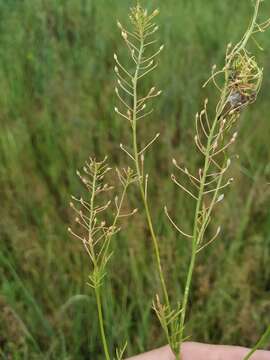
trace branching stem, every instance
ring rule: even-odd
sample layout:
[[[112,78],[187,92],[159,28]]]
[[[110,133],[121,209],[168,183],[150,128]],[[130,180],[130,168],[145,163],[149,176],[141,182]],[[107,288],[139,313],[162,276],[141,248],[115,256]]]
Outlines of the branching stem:
[[[134,155],[140,190],[141,195],[145,209],[146,215],[147,220],[153,243],[154,247],[155,255],[157,263],[159,276],[166,305],[170,308],[168,293],[163,273],[160,256],[160,252],[157,238],[154,229],[153,225],[150,211],[148,203],[144,189],[144,180],[142,176],[140,167],[139,154],[137,140],[137,122],[138,100],[138,84],[140,67],[144,50],[144,38],[142,33],[140,36],[140,45],[138,57],[138,61],[135,72],[133,80],[133,120],[132,124],[133,138],[133,147]]]
[[[187,308],[191,285],[196,259],[198,247],[201,240],[201,232],[204,229],[199,230],[198,223],[203,200],[203,196],[205,189],[208,172],[211,162],[211,148],[215,133],[215,130],[219,119],[220,113],[226,105],[227,98],[228,76],[225,68],[225,79],[226,79],[221,96],[221,98],[217,108],[217,112],[209,133],[205,154],[204,168],[203,169],[198,198],[195,212],[193,230],[192,252],[186,280],[182,306],[182,312],[180,318],[180,344],[179,355],[181,351],[181,345],[184,339],[184,330]],[[255,6],[254,15],[250,26],[240,43],[238,43],[232,53],[227,65],[229,67],[235,56],[243,50],[252,34],[256,25],[256,21],[261,0],[257,0]],[[222,176],[221,174],[219,181],[221,183]]]

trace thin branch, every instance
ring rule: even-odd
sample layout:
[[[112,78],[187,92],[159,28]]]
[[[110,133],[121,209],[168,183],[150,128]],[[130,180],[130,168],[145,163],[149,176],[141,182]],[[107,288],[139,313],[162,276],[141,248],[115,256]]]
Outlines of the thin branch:
[[[119,93],[118,89],[116,86],[115,91],[117,96],[122,103],[126,108],[132,112],[133,110],[125,101],[121,96]]]
[[[118,108],[116,106],[115,109],[114,109],[117,114],[118,114],[130,122],[131,122],[131,118],[130,118],[124,114],[120,112]]]
[[[132,93],[127,89],[125,87],[122,83],[121,81],[118,81],[119,86],[129,95],[132,96]]]
[[[161,45],[163,46],[159,46],[161,47],[151,56],[142,61],[141,64],[145,64],[143,63],[150,61],[155,58],[155,57],[161,53],[164,48],[164,45]]]
[[[203,193],[204,195],[207,194],[214,192],[218,190],[218,191],[223,189],[230,185],[233,181],[233,178],[230,178],[225,184],[221,186],[214,189],[213,189],[206,191]]]
[[[157,68],[158,64],[155,64],[154,66],[139,76],[138,75],[138,79],[140,79],[144,77],[149,73],[153,71],[153,70]]]
[[[154,109],[151,109],[150,111],[136,118],[137,121],[148,116],[153,113]]]
[[[114,58],[115,60],[118,65],[126,75],[130,77],[132,80],[133,78],[133,77],[124,67],[119,61],[117,56],[115,53]]]
[[[161,135],[159,134],[160,133],[156,134],[154,138],[140,151],[138,153],[139,156],[143,154],[159,137]]]
[[[124,148],[123,144],[120,144],[120,146],[121,150],[123,150],[134,162],[135,160],[135,158]]]
[[[117,81],[119,85],[119,80],[120,82],[123,81],[132,91],[133,87],[121,74],[120,74],[118,69],[116,65],[115,68],[115,70],[114,68],[116,74],[119,79]]]
[[[205,151],[206,151],[205,147],[203,146],[200,140],[198,135],[197,134],[194,138],[195,143],[197,147],[204,156],[206,155]]]
[[[198,200],[198,198],[192,193],[177,181],[174,175],[172,173],[171,177],[172,181],[183,190],[190,195],[193,199]]]
[[[202,250],[208,246],[213,242],[214,242],[220,233],[221,229],[221,228],[220,226],[217,230],[216,234],[215,234],[211,240],[210,240],[205,244],[199,248],[196,252],[197,253],[201,252]]]
[[[176,230],[184,236],[188,238],[193,238],[193,236],[191,235],[189,235],[180,229],[172,219],[169,214],[168,211],[167,207],[165,205],[164,209],[165,213],[169,220]]]

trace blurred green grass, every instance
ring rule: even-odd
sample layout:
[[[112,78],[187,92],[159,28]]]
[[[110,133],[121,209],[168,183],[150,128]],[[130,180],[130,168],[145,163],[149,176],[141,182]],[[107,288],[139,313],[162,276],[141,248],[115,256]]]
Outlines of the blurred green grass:
[[[27,0],[6,0],[0,2],[0,202],[0,359],[102,359],[94,299],[86,284],[89,265],[81,245],[67,235],[66,228],[72,220],[68,205],[70,193],[79,193],[81,187],[74,174],[90,153],[100,158],[109,153],[111,164],[122,165],[126,160],[119,151],[119,142],[129,142],[129,129],[112,111],[116,100],[114,94],[113,53],[117,52],[125,60],[125,51],[116,26],[116,19],[127,22],[127,11],[132,2],[124,0]],[[241,157],[235,161],[233,172],[236,180],[217,216],[217,223],[224,223],[222,234],[217,243],[200,256],[194,280],[188,329],[194,340],[207,342],[252,346],[270,320],[270,214],[269,210],[270,146],[269,102],[270,98],[270,39],[268,33],[259,38],[265,50],[257,55],[265,70],[263,88],[257,103],[243,117],[236,151]],[[192,215],[190,204],[169,182],[170,158],[175,157],[193,167],[198,161],[198,155],[190,145],[194,131],[194,115],[200,108],[205,97],[213,98],[213,88],[200,89],[214,63],[222,64],[226,44],[239,38],[247,26],[251,10],[250,1],[155,0],[143,2],[150,8],[160,7],[160,41],[165,43],[166,49],[162,55],[160,68],[153,77],[153,82],[165,91],[157,103],[155,116],[141,124],[141,137],[146,141],[151,133],[162,132],[160,142],[146,161],[152,169],[151,182],[152,205],[160,240],[163,261],[172,296],[176,301],[181,294],[189,253],[189,244],[176,237],[163,215],[162,207],[166,203],[180,222],[189,227]],[[128,355],[165,343],[164,337],[151,310],[151,301],[158,288],[149,235],[142,216],[138,215],[114,241],[114,257],[110,265],[110,273],[105,289],[104,304],[107,329],[112,350],[120,341],[128,340]],[[135,190],[130,197],[131,206],[139,206]],[[269,14],[270,3],[264,2],[263,15]]]

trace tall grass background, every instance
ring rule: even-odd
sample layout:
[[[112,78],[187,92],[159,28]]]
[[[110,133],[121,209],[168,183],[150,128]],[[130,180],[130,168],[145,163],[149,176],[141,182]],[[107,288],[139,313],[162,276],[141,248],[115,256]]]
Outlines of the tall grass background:
[[[72,216],[68,207],[70,193],[79,192],[80,185],[74,174],[90,153],[100,158],[109,153],[111,163],[120,166],[126,161],[119,149],[119,143],[129,136],[127,128],[113,111],[116,100],[114,93],[115,82],[113,53],[117,52],[124,61],[125,52],[116,24],[117,18],[124,19],[133,2],[124,0],[43,0],[13,1],[0,1],[0,189],[0,359],[102,359],[95,303],[86,284],[89,267],[82,246],[68,235],[66,229]],[[266,51],[257,55],[265,70],[263,87],[256,106],[251,106],[242,118],[236,151],[241,155],[235,159],[233,169],[235,181],[216,220],[225,224],[219,240],[199,257],[193,285],[190,310],[193,314],[187,328],[194,341],[252,346],[270,321],[270,214],[269,209],[270,183],[270,91],[270,37],[265,35],[260,43]],[[200,158],[189,149],[194,133],[194,116],[206,96],[211,97],[214,89],[202,90],[202,84],[208,77],[213,63],[222,64],[226,44],[240,37],[247,26],[252,9],[249,1],[162,0],[145,2],[151,9],[160,7],[160,39],[166,46],[159,69],[152,80],[164,91],[157,103],[155,114],[141,125],[141,137],[161,132],[160,142],[147,160],[153,170],[150,194],[154,199],[153,210],[160,240],[162,257],[170,292],[175,298],[181,294],[190,252],[188,242],[177,239],[163,213],[163,206],[167,204],[175,218],[188,225],[193,211],[188,200],[175,189],[169,178],[172,169],[169,160],[174,157],[195,167]],[[148,231],[142,213],[132,218],[114,242],[114,255],[104,292],[104,310],[111,348],[127,339],[129,355],[163,344],[165,340],[151,308],[152,299],[159,286],[155,273],[155,263]],[[138,206],[138,195],[134,189],[129,201],[131,208]],[[261,11],[269,15],[270,5],[266,0]]]

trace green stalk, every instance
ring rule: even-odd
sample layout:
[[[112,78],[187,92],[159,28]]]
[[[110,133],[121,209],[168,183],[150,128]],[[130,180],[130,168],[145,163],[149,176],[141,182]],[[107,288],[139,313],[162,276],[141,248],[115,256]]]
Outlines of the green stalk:
[[[262,1],[263,0],[257,0],[255,6],[255,8],[253,18],[250,27],[245,35],[243,40],[241,44],[240,50],[245,48],[249,39],[252,35],[253,32],[256,25],[256,21],[258,16],[259,8]]]
[[[183,342],[184,328],[185,321],[188,302],[190,290],[196,259],[197,250],[198,246],[198,239],[201,234],[197,234],[198,228],[198,221],[200,209],[201,209],[203,194],[205,187],[206,178],[210,163],[210,149],[212,142],[214,134],[215,129],[218,121],[218,115],[216,115],[213,125],[210,132],[207,144],[205,161],[202,180],[200,186],[198,199],[196,207],[194,222],[193,232],[192,251],[191,258],[189,266],[184,293],[182,309],[180,320],[180,345],[179,354],[180,354],[182,342]]]
[[[164,277],[161,263],[159,247],[158,242],[153,226],[152,220],[148,203],[144,190],[143,180],[140,167],[137,140],[137,128],[136,124],[137,120],[137,101],[138,97],[137,92],[139,71],[143,53],[144,49],[144,41],[143,34],[141,34],[140,39],[140,47],[138,56],[138,60],[133,80],[133,119],[132,123],[133,137],[133,148],[137,174],[139,179],[139,183],[140,191],[144,206],[146,214],[147,221],[151,235],[154,247],[155,256],[157,263],[158,271],[161,284],[166,305],[170,309],[169,297]]]
[[[97,265],[97,264],[95,252],[93,244],[91,237],[92,228],[94,209],[95,191],[97,179],[97,170],[95,167],[95,172],[93,176],[92,192],[90,202],[89,216],[90,215],[88,235],[88,241],[92,255],[93,264],[96,269]]]
[[[249,360],[254,353],[259,349],[267,344],[268,341],[269,343],[270,337],[270,325],[269,325],[265,332],[257,343],[251,351],[247,354],[243,360]]]
[[[100,293],[99,287],[98,287],[96,288],[95,289],[95,293],[97,306],[98,312],[99,324],[101,336],[103,347],[104,352],[106,360],[110,360],[110,358],[107,341],[106,338],[104,327],[103,313],[102,309]]]
[[[108,349],[108,345],[105,332],[104,323],[103,313],[101,301],[101,297],[100,286],[94,288],[95,293],[98,312],[99,324],[102,342],[104,352],[106,360],[110,360],[109,350]],[[122,207],[127,190],[129,183],[127,182],[124,187],[119,204],[114,220],[112,224],[112,228],[115,227],[119,218]],[[93,181],[93,190],[90,203],[90,227],[93,220],[92,214],[94,213],[94,202],[95,194],[96,178],[96,174],[94,174]],[[98,263],[97,265],[96,255],[91,245],[92,253],[92,257],[95,268],[98,269]],[[108,251],[110,243],[110,239],[108,236],[106,243],[106,247],[104,253],[106,254]],[[92,244],[92,243],[89,239],[89,243]],[[89,234],[92,233],[90,229]]]
[[[102,308],[100,291],[99,284],[98,286],[94,288],[95,294],[98,313],[99,324],[101,337],[103,346],[103,350],[105,355],[106,360],[110,360],[110,357],[105,333],[103,316],[103,312]],[[93,219],[94,210],[95,190],[97,179],[97,169],[95,169],[95,172],[93,178],[92,191],[90,203],[90,207],[89,214],[90,212],[89,231],[89,242],[92,255],[93,264],[95,269],[98,269],[98,265],[97,263],[95,251],[93,245],[92,239],[90,239],[91,230]]]
[[[217,111],[209,136],[206,149],[206,154],[204,166],[203,175],[200,186],[198,199],[195,212],[193,232],[192,251],[186,282],[184,293],[182,309],[180,320],[180,344],[179,355],[181,350],[181,346],[183,341],[185,320],[192,278],[196,261],[196,257],[198,244],[198,240],[201,234],[197,234],[199,213],[201,208],[202,202],[203,194],[205,187],[206,178],[210,163],[210,150],[215,130],[220,114],[226,103],[226,97],[228,81],[228,76],[226,72],[225,73],[226,78],[221,100],[219,106],[219,111]],[[259,7],[262,0],[257,0],[255,6],[253,18],[250,26],[248,30],[244,36],[242,41],[235,47],[235,51],[233,51],[229,60],[226,65],[228,69],[235,55],[244,49],[255,28],[258,15]]]
[[[103,313],[101,301],[101,296],[99,288],[95,288],[96,301],[98,310],[99,324],[102,341],[104,353],[106,358],[106,360],[110,360],[110,354],[109,356],[108,346],[105,333],[104,324]],[[128,185],[128,182],[124,187],[124,189],[120,200],[118,209],[113,222],[112,227],[115,227],[119,217],[122,206],[126,193]],[[107,253],[108,249],[109,249],[110,241],[107,241],[105,253]],[[94,254],[94,258],[95,260],[95,256]]]

